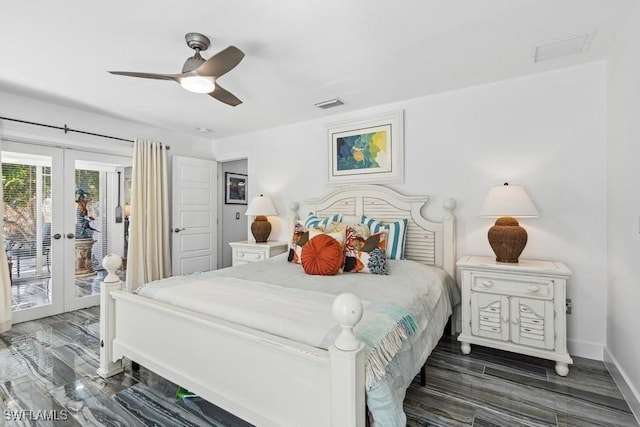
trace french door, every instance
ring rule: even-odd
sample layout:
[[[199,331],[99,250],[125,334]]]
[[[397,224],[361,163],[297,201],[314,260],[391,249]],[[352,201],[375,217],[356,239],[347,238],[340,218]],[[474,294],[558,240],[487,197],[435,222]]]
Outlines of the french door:
[[[122,194],[116,190],[122,185],[120,172],[132,162],[128,158],[18,142],[4,141],[2,153],[2,174],[4,189],[4,234],[11,275],[13,322],[17,323],[99,304],[100,284],[105,273],[102,269],[101,260],[108,253],[124,254],[124,222],[121,216],[116,217],[116,207]]]

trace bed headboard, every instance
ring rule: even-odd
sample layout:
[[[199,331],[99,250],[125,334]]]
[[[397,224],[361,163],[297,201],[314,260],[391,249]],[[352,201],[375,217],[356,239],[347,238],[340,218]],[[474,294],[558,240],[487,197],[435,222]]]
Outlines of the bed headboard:
[[[455,217],[453,213],[456,207],[456,201],[452,199],[446,199],[443,204],[444,214],[442,222],[432,222],[422,216],[421,209],[429,200],[429,196],[405,196],[386,187],[374,185],[352,185],[337,188],[323,197],[304,201],[305,208],[304,217],[309,212],[313,212],[320,217],[338,213],[345,215],[365,215],[383,222],[389,222],[407,218],[408,222],[405,251],[405,258],[441,267],[455,278],[456,252],[456,244]],[[298,218],[294,214],[294,220]]]

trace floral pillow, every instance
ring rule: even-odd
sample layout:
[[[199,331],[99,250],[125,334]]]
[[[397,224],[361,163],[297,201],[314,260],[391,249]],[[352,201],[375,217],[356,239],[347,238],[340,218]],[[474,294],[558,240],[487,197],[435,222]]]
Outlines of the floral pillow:
[[[346,231],[344,272],[358,272],[384,275],[388,274],[388,266],[386,253],[387,237],[387,232],[383,231],[375,234],[369,235],[368,230],[364,233],[359,232],[356,228],[351,227],[347,227]]]
[[[351,228],[361,236],[367,238],[370,234],[370,230],[368,226],[364,224],[357,223],[337,222],[333,221],[324,229],[328,232],[333,232],[346,234],[348,228]]]
[[[339,242],[342,248],[344,246],[345,238],[344,232],[331,232],[325,231],[325,229],[321,227],[310,227],[308,228],[298,222],[294,225],[294,230],[290,246],[288,260],[290,262],[301,264],[301,257],[303,249],[311,239],[320,234],[327,234]]]
[[[309,239],[309,230],[302,224],[296,221],[292,238],[289,249],[288,261],[291,262],[301,264],[301,257],[302,249]]]

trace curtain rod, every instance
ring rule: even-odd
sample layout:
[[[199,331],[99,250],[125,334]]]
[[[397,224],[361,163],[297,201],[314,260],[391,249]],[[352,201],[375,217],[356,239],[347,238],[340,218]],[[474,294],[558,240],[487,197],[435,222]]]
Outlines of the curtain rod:
[[[94,136],[99,137],[129,142],[133,143],[133,140],[112,136],[101,134],[84,131],[70,128],[65,124],[63,127],[34,122],[22,120],[0,116],[0,119],[32,125],[50,128],[54,129],[63,130],[65,134],[71,132]],[[165,148],[169,151],[170,147],[165,145]]]

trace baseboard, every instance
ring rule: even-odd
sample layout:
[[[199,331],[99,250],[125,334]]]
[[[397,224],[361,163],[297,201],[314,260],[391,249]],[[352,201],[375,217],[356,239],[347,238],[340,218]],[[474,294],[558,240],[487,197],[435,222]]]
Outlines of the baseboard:
[[[569,354],[572,356],[577,356],[597,360],[603,360],[603,345],[589,342],[573,340],[568,340],[567,345]]]
[[[606,347],[604,350],[604,363],[624,397],[635,417],[640,424],[640,393],[632,385],[624,371],[620,369],[617,361]]]

